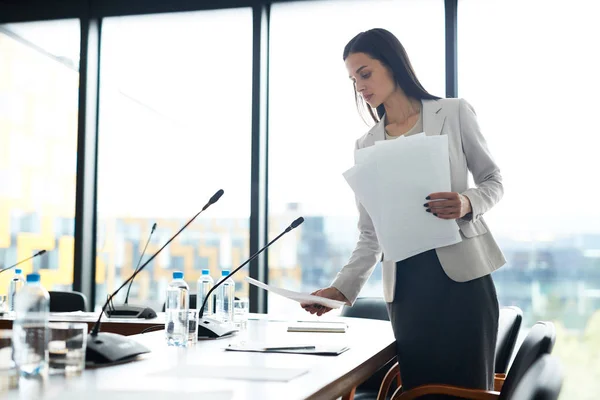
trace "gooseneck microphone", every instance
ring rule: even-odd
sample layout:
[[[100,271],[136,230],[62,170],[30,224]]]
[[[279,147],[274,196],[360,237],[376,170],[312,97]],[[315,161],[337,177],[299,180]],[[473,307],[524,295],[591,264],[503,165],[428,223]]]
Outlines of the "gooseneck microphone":
[[[138,261],[137,265],[134,271],[134,273],[138,270],[144,255],[150,242],[152,236],[158,224],[154,223],[152,227],[151,231],[146,243]],[[133,279],[132,279],[128,287],[128,288],[124,302],[124,304],[128,304],[128,300],[131,288],[133,283]]]
[[[180,232],[200,214],[213,204],[217,202],[224,193],[225,192],[221,189],[215,193],[209,200],[208,202],[197,215],[192,218],[183,228],[181,228]],[[176,237],[179,233],[179,232],[175,235]]]
[[[131,281],[170,243],[205,210],[220,199],[224,192],[222,188],[213,195],[205,206],[194,216],[177,232],[157,251],[145,262],[117,289],[110,295],[103,306],[98,319],[91,330],[86,349],[86,361],[96,364],[104,364],[123,361],[133,358],[141,354],[148,353],[151,351],[144,346],[125,336],[112,333],[100,332],[101,319],[108,305],[119,291]]]
[[[1,273],[16,267],[17,266],[27,261],[44,254],[46,253],[46,250],[42,250],[40,251],[39,251],[35,254],[34,255],[20,261],[9,267],[0,270],[0,274]]]
[[[218,287],[226,280],[247,264],[256,258],[261,253],[283,236],[303,223],[305,218],[299,217],[290,224],[285,230],[263,247],[255,253],[246,261],[231,272],[210,289],[204,299],[202,305],[199,309],[198,334],[199,337],[211,337],[209,338],[220,337],[232,333],[237,330],[232,323],[223,323],[211,318],[207,318],[203,317],[205,306],[213,291]]]
[[[157,312],[150,307],[131,305],[128,304],[128,300],[130,292],[134,279],[130,280],[124,304],[115,306],[111,303],[106,311],[106,315],[111,318],[138,318],[151,319],[157,317]],[[135,273],[139,270],[141,262],[144,256],[153,234],[158,224],[154,223],[136,267],[133,273]]]

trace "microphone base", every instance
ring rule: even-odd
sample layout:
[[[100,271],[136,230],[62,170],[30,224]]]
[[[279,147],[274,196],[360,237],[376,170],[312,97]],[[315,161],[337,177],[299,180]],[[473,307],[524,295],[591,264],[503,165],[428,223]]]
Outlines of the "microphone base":
[[[91,363],[95,365],[109,364],[121,362],[131,361],[141,354],[150,353],[149,349],[126,336],[113,333],[100,332],[95,336],[89,335],[86,348],[86,363]]]
[[[126,304],[115,306],[109,310],[110,309],[105,310],[105,314],[110,318],[134,318],[149,319],[156,318],[157,314],[152,308],[143,306],[138,306]]]
[[[198,320],[197,331],[198,329],[198,338],[218,338],[229,335],[230,335],[240,330],[231,322],[223,322],[207,317],[203,317]]]

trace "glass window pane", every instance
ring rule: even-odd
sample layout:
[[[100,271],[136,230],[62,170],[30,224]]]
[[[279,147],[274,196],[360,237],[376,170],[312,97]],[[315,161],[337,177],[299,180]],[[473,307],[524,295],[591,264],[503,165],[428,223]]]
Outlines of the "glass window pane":
[[[39,270],[43,286],[49,290],[72,290],[73,267],[78,105],[80,33],[79,20],[55,21],[0,25],[0,269],[27,258],[40,250],[48,250],[46,254],[21,265],[24,274]],[[0,294],[6,294],[13,272],[0,274]]]
[[[248,255],[250,192],[252,35],[252,16],[250,8],[216,11],[108,18],[103,22],[99,142],[98,193],[97,293],[96,306],[101,306],[107,295],[132,274],[154,222],[158,225],[144,259],[148,259],[190,218],[195,215],[218,189],[224,189],[224,196],[193,223],[154,260],[136,279],[131,291],[130,303],[149,305],[159,312],[164,304],[166,287],[174,270],[183,270],[192,293],[196,293],[196,282],[203,268],[209,268],[214,279],[219,279],[221,268],[237,267]],[[247,296],[247,285],[242,281],[248,270],[243,270],[236,276],[238,296]],[[124,292],[115,303],[124,302]]]
[[[596,21],[600,6],[595,2],[576,0],[569,3],[539,0],[521,1],[494,1],[460,0],[459,5],[459,96],[466,98],[476,109],[485,135],[502,171],[505,190],[505,197],[486,217],[508,260],[508,264],[493,274],[501,305],[516,305],[523,309],[525,330],[538,320],[553,320],[558,327],[558,340],[553,352],[561,358],[566,370],[566,380],[561,398],[594,398],[598,389],[596,376],[600,373],[596,355],[600,347],[600,210],[595,204],[600,192],[598,183],[600,137],[597,126],[597,94],[600,90],[600,63],[591,38],[600,37],[600,28]],[[593,365],[593,375],[588,367]]]
[[[298,216],[305,216],[306,223],[271,248],[269,255],[269,282],[274,285],[307,292],[329,285],[338,271],[346,264],[358,238],[357,213],[353,194],[341,174],[353,164],[354,142],[369,129],[356,110],[352,84],[348,77],[342,57],[343,48],[351,38],[362,31],[377,27],[388,29],[398,37],[406,49],[418,76],[425,88],[432,93],[442,96],[445,92],[444,33],[444,6],[442,0],[406,0],[402,1],[335,1],[277,4],[272,7],[270,40],[269,159],[269,233],[272,238]],[[303,312],[297,305],[277,296],[269,296],[269,313]],[[381,270],[378,266],[361,294],[382,296]]]

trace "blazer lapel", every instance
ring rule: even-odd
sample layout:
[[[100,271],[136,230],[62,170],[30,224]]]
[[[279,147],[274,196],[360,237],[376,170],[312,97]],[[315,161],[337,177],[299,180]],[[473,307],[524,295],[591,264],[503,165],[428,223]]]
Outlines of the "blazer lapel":
[[[442,105],[440,101],[434,100],[422,100],[423,108],[423,129],[426,135],[433,136],[441,134],[444,123],[446,117],[443,111]]]
[[[374,142],[379,141],[385,140],[385,133],[384,118],[383,118],[378,122],[370,129],[368,133],[368,137],[371,143],[366,143],[366,146],[374,144]]]

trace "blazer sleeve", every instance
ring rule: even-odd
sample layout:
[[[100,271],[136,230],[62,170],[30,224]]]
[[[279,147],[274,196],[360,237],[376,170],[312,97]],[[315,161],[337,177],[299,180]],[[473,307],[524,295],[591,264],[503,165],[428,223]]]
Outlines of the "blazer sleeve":
[[[503,196],[504,191],[499,167],[495,163],[487,146],[485,139],[481,133],[475,112],[472,106],[465,99],[459,99],[459,114],[460,132],[468,169],[471,171],[476,187],[467,189],[462,194],[470,199],[472,211],[470,219],[475,222],[486,212],[499,202]]]
[[[356,199],[359,216],[358,224],[359,236],[356,246],[348,262],[338,273],[331,285],[339,290],[348,300],[353,305],[360,291],[372,273],[376,264],[381,256],[381,248],[377,238],[374,226],[371,218],[360,202]],[[358,140],[355,147],[355,151],[359,149]]]

